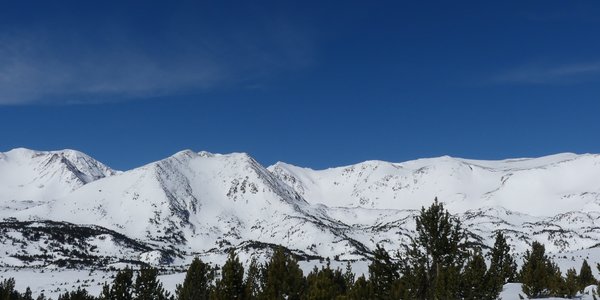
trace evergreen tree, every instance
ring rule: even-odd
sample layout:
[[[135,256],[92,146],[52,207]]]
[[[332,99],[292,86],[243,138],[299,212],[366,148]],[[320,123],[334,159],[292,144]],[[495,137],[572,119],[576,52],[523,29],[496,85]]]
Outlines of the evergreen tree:
[[[550,265],[551,266],[549,275],[550,289],[550,295],[555,297],[559,297],[564,295],[566,293],[565,290],[565,284],[563,276],[562,278],[562,273],[559,267],[553,262],[549,259]]]
[[[409,299],[410,295],[410,291],[407,283],[406,276],[401,276],[401,277],[393,282],[391,290],[391,299]]]
[[[592,273],[591,268],[587,261],[588,260],[584,260],[580,269],[578,280],[579,285],[579,289],[582,290],[587,286],[597,284],[597,282]]]
[[[22,297],[21,296],[19,292],[15,290],[15,282],[14,278],[9,278],[0,282],[0,300],[18,300]]]
[[[498,295],[491,295],[491,292],[488,286],[486,286],[486,275],[487,269],[485,261],[480,249],[476,249],[470,257],[467,263],[464,271],[461,275],[461,292],[462,298],[466,300],[487,299],[495,299]]]
[[[244,299],[249,300],[254,300],[258,299],[258,298],[261,293],[263,289],[263,276],[264,270],[260,264],[253,258],[250,263],[248,269],[246,278],[244,282]]]
[[[395,281],[400,279],[399,267],[398,263],[393,260],[385,249],[377,244],[372,261],[368,268],[369,270],[369,281],[372,287],[373,295],[376,299],[392,299],[392,287]]]
[[[221,270],[221,278],[217,281],[214,295],[214,299],[225,300],[244,299],[244,268],[233,250],[229,252],[228,258]]]
[[[354,285],[355,279],[355,275],[353,271],[352,272],[352,267],[350,261],[348,261],[346,265],[346,268],[344,274],[344,278],[346,286],[348,290]]]
[[[195,257],[187,271],[183,284],[177,285],[176,292],[176,296],[178,300],[208,300],[212,289],[213,288],[214,272],[213,268],[203,262],[197,257]]]
[[[348,293],[348,299],[353,300],[375,299],[371,290],[371,286],[364,276],[365,275],[360,275],[356,280],[354,284],[350,289]]]
[[[22,296],[22,300],[33,300],[32,292],[30,288],[31,287],[27,287],[25,292]]]
[[[264,287],[261,296],[262,299],[277,300],[281,299],[296,300],[301,299],[305,286],[305,279],[301,270],[296,260],[291,255],[287,255],[282,247],[277,247],[275,250],[273,255],[265,267]]]
[[[152,267],[144,266],[140,270],[138,275],[135,281],[134,289],[134,293],[136,296],[136,300],[167,300],[169,297],[169,293],[164,290],[162,283],[158,279],[158,269]]]
[[[545,246],[537,242],[533,242],[531,250],[527,250],[524,259],[523,265],[519,275],[521,279],[523,292],[528,296],[532,298],[548,297],[556,294],[560,287],[560,271],[556,265],[545,255]]]
[[[112,285],[110,289],[110,300],[133,300],[133,282],[132,280],[133,276],[133,272],[130,268],[126,268],[119,271],[116,275]]]
[[[517,273],[517,268],[516,263],[513,257],[510,253],[510,248],[503,234],[499,230],[496,235],[495,242],[493,247],[489,254],[490,258],[490,267],[487,276],[487,284],[491,298],[497,297],[502,290],[504,284],[515,281]]]
[[[313,270],[307,275],[307,289],[304,295],[303,299],[318,300],[325,300],[334,299],[339,293],[333,283],[332,278],[331,271],[327,265],[327,269],[322,269],[320,270],[315,266]]]
[[[333,270],[332,279],[334,285],[337,289],[339,292],[339,296],[337,297],[340,297],[347,294],[351,286],[351,285],[347,284],[347,280],[346,275],[348,275],[339,268],[335,268],[337,269]]]
[[[304,299],[319,300],[324,300],[335,299],[346,294],[348,288],[346,282],[344,275],[340,269],[333,270],[330,266],[330,262],[328,258],[326,266],[319,269],[316,267],[311,271],[307,277],[307,289],[304,295]]]
[[[95,300],[95,297],[91,296],[85,289],[78,288],[76,291],[66,292],[63,294],[59,295],[58,300]]]
[[[577,277],[576,269],[572,268],[568,270],[567,271],[566,276],[563,282],[563,287],[561,290],[561,295],[559,296],[563,296],[568,298],[572,298],[576,295],[580,285],[578,275]]]
[[[110,300],[111,298],[110,286],[109,284],[105,282],[103,285],[103,287],[101,293],[98,298],[101,300]]]
[[[460,222],[450,214],[436,198],[433,203],[428,209],[422,208],[419,216],[416,217],[416,235],[407,251],[407,256],[402,265],[407,287],[410,292],[409,297],[413,299],[459,299],[459,276],[468,252],[466,246],[466,234],[462,228]]]
[[[594,298],[594,300],[598,299],[597,298],[596,296],[600,296],[600,284],[599,282],[594,283],[598,285],[599,285],[595,290],[595,293],[592,293],[592,294]],[[600,263],[596,263],[598,264],[596,266],[598,271],[600,272]]]

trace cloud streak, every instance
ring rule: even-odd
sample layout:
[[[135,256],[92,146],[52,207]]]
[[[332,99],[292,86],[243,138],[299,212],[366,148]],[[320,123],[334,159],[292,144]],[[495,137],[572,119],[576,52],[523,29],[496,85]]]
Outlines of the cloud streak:
[[[505,71],[493,77],[492,80],[495,83],[507,83],[530,84],[570,84],[577,83],[600,80],[600,61],[590,61],[590,62],[553,65],[529,65],[520,67]]]
[[[119,32],[111,32],[102,37],[90,38],[76,34],[53,33],[34,31],[0,35],[0,105],[17,105],[43,103],[59,104],[122,101],[131,99],[190,93],[232,85],[255,84],[277,73],[305,66],[312,61],[310,41],[289,27],[281,26],[269,31],[247,32],[242,29],[236,29],[217,37],[206,34],[193,35],[189,33],[182,37],[164,36],[147,40],[138,39]]]
[[[3,45],[13,45],[13,49],[0,51],[0,104],[24,104],[36,102],[79,102],[94,97],[116,100],[163,94],[188,89],[208,88],[223,80],[223,67],[201,55],[183,58],[170,59],[166,61],[146,55],[143,51],[125,48],[99,49],[90,53],[90,49],[82,49],[86,54],[62,56],[60,50],[33,40],[15,42],[3,40]]]

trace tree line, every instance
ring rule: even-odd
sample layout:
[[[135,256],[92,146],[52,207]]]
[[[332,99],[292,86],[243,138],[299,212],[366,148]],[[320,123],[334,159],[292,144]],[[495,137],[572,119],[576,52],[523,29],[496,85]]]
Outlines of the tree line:
[[[344,269],[332,268],[329,261],[321,268],[316,267],[305,276],[294,256],[283,248],[276,248],[270,259],[264,265],[252,259],[246,270],[234,251],[230,252],[226,261],[222,267],[214,267],[195,257],[190,265],[183,282],[177,286],[174,295],[165,290],[158,278],[158,269],[147,266],[142,267],[135,277],[132,269],[119,270],[111,283],[105,283],[99,296],[90,295],[86,290],[80,288],[60,295],[58,300],[258,300],[306,300],[419,299],[496,299],[507,282],[521,282],[523,291],[530,298],[551,297],[573,297],[586,286],[598,283],[592,274],[590,265],[584,260],[579,272],[570,268],[564,277],[557,266],[545,252],[544,245],[534,241],[525,255],[521,269],[517,272],[517,265],[504,235],[500,231],[496,233],[494,246],[488,253],[489,267],[480,247],[469,240],[467,232],[457,218],[453,217],[436,199],[428,209],[423,207],[416,219],[416,235],[406,248],[391,255],[387,250],[378,245],[374,251],[368,270],[368,276],[355,276],[349,261]],[[23,293],[16,292],[14,279],[7,279],[0,283],[0,300],[33,300],[30,288]],[[42,293],[36,300],[46,300]]]

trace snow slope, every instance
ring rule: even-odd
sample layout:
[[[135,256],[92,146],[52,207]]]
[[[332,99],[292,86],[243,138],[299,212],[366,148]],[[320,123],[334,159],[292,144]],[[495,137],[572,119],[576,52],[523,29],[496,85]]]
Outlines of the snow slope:
[[[72,150],[50,151],[35,151],[23,148],[19,148],[0,154],[0,215],[6,215],[19,210],[65,196],[80,187],[95,180],[116,174],[116,172],[85,154]]]
[[[600,211],[600,155],[579,155],[566,153],[531,159],[516,159],[496,161],[469,160],[445,156],[437,158],[415,160],[402,163],[392,163],[380,161],[369,161],[350,166],[319,170],[298,167],[281,162],[267,168],[275,175],[290,186],[311,203],[320,203],[328,206],[373,208],[382,209],[417,209],[423,206],[428,206],[436,196],[445,203],[451,212],[458,213],[483,207],[495,206],[536,216],[550,216],[570,211]]]

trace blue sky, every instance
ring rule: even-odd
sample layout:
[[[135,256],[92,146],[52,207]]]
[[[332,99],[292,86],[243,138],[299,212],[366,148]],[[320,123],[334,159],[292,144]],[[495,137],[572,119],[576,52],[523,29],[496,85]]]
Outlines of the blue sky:
[[[600,153],[600,2],[530,1],[398,2],[300,2],[174,1],[170,3],[62,1],[16,1],[4,3],[0,15],[0,152],[19,146],[41,150],[71,148],[81,150],[113,167],[127,169],[166,157],[182,149],[205,150],[212,152],[248,152],[266,166],[279,160],[315,168],[343,165],[370,159],[397,161],[444,155],[484,159],[538,156],[560,152]]]

